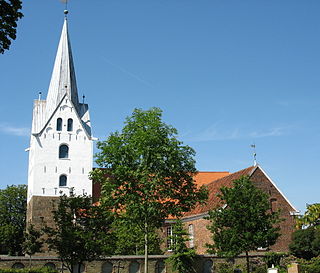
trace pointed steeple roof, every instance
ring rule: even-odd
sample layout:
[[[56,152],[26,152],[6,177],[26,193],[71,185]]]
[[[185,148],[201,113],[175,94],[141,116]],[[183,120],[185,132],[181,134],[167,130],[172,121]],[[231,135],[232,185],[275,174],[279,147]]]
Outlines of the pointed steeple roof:
[[[73,61],[72,54],[71,46],[68,33],[68,27],[67,18],[65,18],[63,27],[57,52],[51,79],[46,101],[46,115],[48,119],[55,110],[65,95],[71,100],[78,113],[79,109],[79,104],[77,88],[76,79]]]

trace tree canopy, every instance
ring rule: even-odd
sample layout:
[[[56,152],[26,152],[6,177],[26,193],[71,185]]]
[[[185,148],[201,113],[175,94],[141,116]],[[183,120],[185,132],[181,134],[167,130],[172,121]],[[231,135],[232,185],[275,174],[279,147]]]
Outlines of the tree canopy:
[[[220,189],[221,193],[217,195],[225,205],[221,207],[209,212],[209,219],[211,222],[209,229],[212,233],[213,244],[207,244],[210,253],[216,253],[221,256],[234,257],[244,252],[247,254],[247,269],[249,273],[249,267],[248,252],[256,249],[260,247],[265,248],[274,244],[279,236],[279,229],[276,225],[279,221],[279,213],[271,211],[267,195],[253,185],[248,176],[244,176],[234,181],[232,188],[224,187]]]
[[[308,227],[308,228],[295,231],[292,236],[292,241],[290,245],[289,244],[290,251],[294,256],[308,260],[309,260],[314,257],[316,257],[320,255],[320,229],[316,229],[313,227]]]
[[[125,217],[136,224],[145,234],[145,254],[148,254],[148,233],[161,226],[163,222],[169,215],[178,216],[194,207],[196,203],[204,201],[208,194],[204,187],[198,189],[193,180],[193,176],[196,172],[194,156],[194,150],[177,139],[177,130],[171,126],[166,124],[162,120],[162,112],[158,107],[145,111],[136,108],[130,117],[126,119],[125,125],[121,132],[112,133],[105,141],[98,142],[98,147],[100,151],[96,156],[96,161],[99,166],[105,168],[93,170],[92,177],[94,181],[101,183],[102,187],[102,194],[101,201],[115,212],[120,213]]]
[[[7,189],[0,190],[0,244],[4,245],[8,250],[10,255],[21,255],[23,251],[24,233],[26,226],[26,220],[27,198],[27,185],[19,185],[17,186],[13,185],[6,188]]]
[[[22,1],[20,0],[0,0],[0,53],[3,53],[2,54],[7,50],[8,50],[11,44],[11,40],[15,40],[16,39],[16,35],[17,21],[23,17],[23,15],[21,11],[22,7]]]
[[[307,209],[303,216],[297,219],[297,224],[298,228],[309,227],[313,227],[320,228],[320,203],[314,203],[316,204],[307,205]]]
[[[307,209],[303,216],[302,216],[297,219],[297,226],[298,230],[295,231],[292,236],[292,242],[289,247],[292,254],[297,257],[309,260],[320,255],[320,203],[313,204],[307,205]]]
[[[47,242],[51,250],[57,251],[58,254],[64,265],[73,273],[76,267],[79,272],[84,261],[92,261],[102,255],[107,255],[112,253],[113,245],[112,247],[113,239],[110,230],[112,219],[109,211],[100,206],[96,206],[91,203],[91,197],[85,196],[69,196],[64,195],[60,197],[57,209],[53,211],[53,215],[56,227],[46,227],[45,232],[48,236]]]

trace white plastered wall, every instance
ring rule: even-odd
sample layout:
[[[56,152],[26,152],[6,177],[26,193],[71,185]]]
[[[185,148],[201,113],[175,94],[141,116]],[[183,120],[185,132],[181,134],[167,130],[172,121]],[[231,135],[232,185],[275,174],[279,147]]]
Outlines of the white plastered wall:
[[[68,97],[65,97],[45,127],[41,134],[35,134],[31,135],[29,154],[28,192],[28,201],[34,196],[58,196],[63,193],[69,195],[71,188],[74,188],[73,192],[78,195],[82,195],[84,193],[88,195],[92,195],[92,183],[88,177],[89,173],[92,169],[93,152],[91,136],[87,135],[73,106]],[[59,159],[59,145],[66,144],[69,148],[69,155],[68,159]],[[67,187],[59,187],[59,179],[60,175],[67,175]],[[35,101],[33,117],[33,125],[37,119],[43,118],[36,109],[36,105],[40,101]],[[73,131],[67,131],[67,121],[69,118],[73,119]],[[56,131],[57,118],[62,118],[62,131]],[[86,124],[91,124],[89,119]]]

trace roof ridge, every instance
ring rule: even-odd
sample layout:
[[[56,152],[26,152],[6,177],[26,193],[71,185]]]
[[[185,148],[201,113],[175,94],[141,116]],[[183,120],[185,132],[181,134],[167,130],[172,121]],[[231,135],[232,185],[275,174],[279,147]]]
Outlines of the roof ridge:
[[[215,183],[220,180],[225,180],[231,177],[232,176],[236,176],[240,173],[248,171],[248,172],[250,173],[246,174],[250,176],[252,174],[249,171],[253,170],[253,168],[257,167],[255,166],[251,166],[246,168],[233,173],[231,173],[228,175],[221,178],[219,178],[208,183],[205,185],[211,185],[209,184]]]

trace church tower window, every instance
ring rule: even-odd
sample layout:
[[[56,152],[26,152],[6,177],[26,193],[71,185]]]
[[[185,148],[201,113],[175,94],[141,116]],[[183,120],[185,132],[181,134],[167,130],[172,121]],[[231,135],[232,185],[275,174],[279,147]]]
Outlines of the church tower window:
[[[57,119],[57,123],[56,130],[58,131],[62,131],[62,119],[60,118]]]
[[[67,131],[73,131],[73,119],[69,118],[67,122]]]
[[[63,144],[61,146],[60,144],[59,151],[59,159],[68,159],[69,157],[69,147],[67,145]]]
[[[59,178],[59,187],[66,187],[67,185],[67,176],[65,175],[61,175]]]

